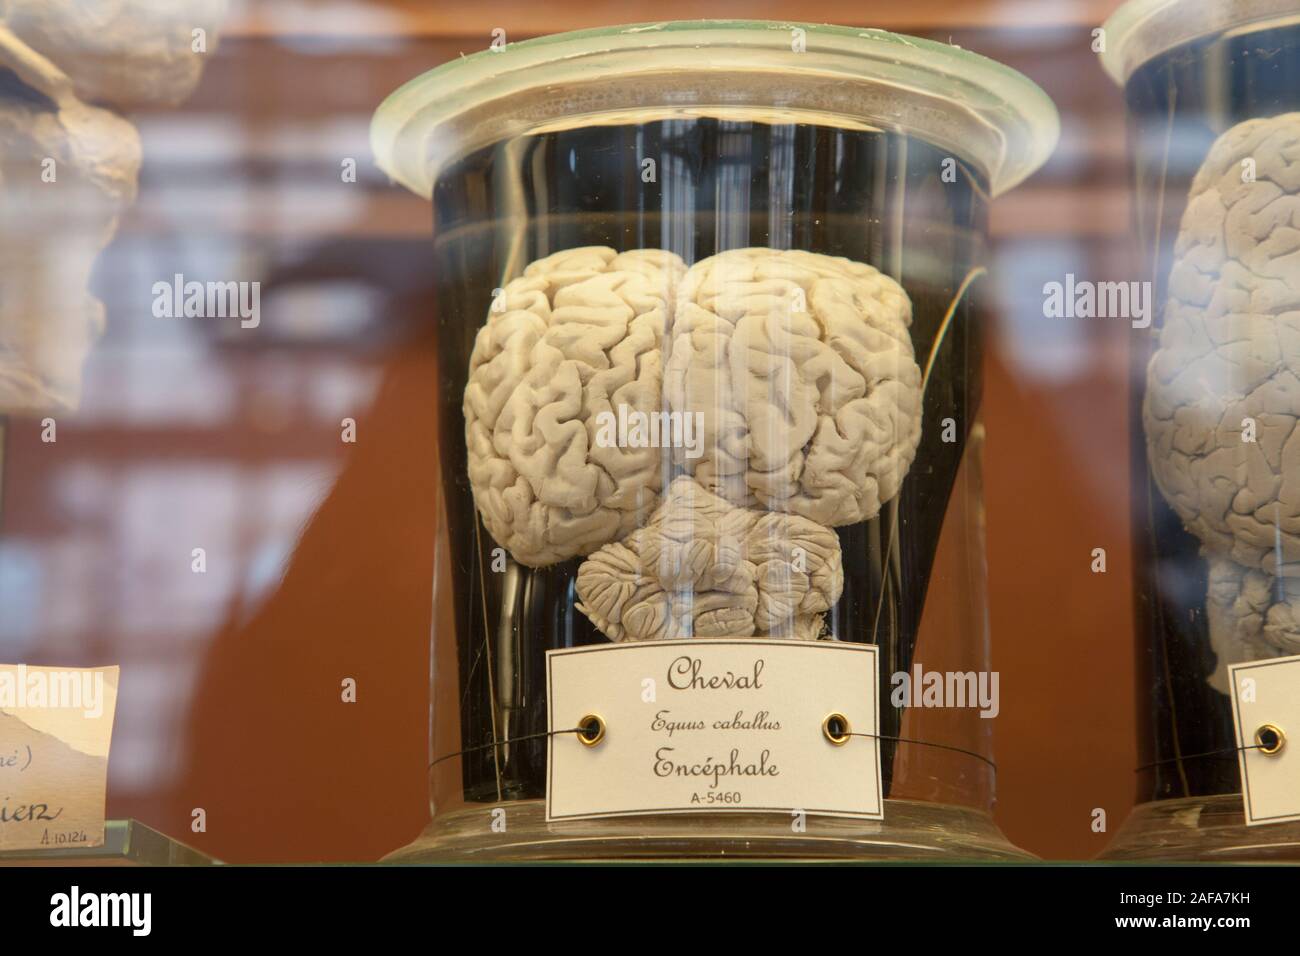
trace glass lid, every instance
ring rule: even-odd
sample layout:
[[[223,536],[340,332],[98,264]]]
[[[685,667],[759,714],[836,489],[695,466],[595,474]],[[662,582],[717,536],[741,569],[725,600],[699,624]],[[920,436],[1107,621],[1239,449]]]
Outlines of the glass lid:
[[[696,116],[900,131],[926,140],[976,165],[987,176],[994,196],[1012,187],[1034,172],[1051,153],[1059,136],[1059,117],[1049,97],[1026,77],[994,61],[950,45],[873,29],[777,22],[717,20],[634,25],[560,34],[519,42],[454,60],[413,79],[388,97],[376,113],[371,128],[372,147],[380,168],[414,192],[428,197],[438,173],[450,161],[502,139],[559,128]]]

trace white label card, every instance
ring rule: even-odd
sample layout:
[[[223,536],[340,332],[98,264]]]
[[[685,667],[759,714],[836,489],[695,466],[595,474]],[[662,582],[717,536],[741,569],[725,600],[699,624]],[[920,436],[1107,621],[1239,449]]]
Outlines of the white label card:
[[[1229,669],[1234,727],[1239,749],[1238,753],[1246,820],[1250,826],[1300,820],[1300,655],[1231,665]],[[1264,737],[1270,745],[1278,739],[1273,730],[1280,731],[1282,746],[1273,754],[1257,748],[1257,732],[1266,727]]]
[[[548,730],[576,728],[590,714],[604,721],[605,737],[590,747],[572,732],[549,737],[547,816],[548,821],[656,813],[773,812],[883,819],[883,799],[880,768],[877,647],[859,644],[758,639],[699,639],[585,647],[547,652]],[[828,738],[822,726],[831,715],[843,715],[854,735],[838,746]]]
[[[67,668],[20,665],[0,665],[0,851],[102,846],[104,842],[107,772],[119,677],[119,667]]]

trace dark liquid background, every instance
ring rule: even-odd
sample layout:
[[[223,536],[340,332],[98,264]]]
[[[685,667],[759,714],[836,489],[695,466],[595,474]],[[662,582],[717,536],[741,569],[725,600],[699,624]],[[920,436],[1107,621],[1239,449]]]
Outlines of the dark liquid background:
[[[1198,539],[1187,532],[1152,480],[1146,457],[1141,402],[1150,350],[1134,348],[1134,402],[1131,416],[1136,609],[1138,642],[1138,715],[1147,721],[1139,736],[1139,762],[1158,764],[1139,775],[1139,801],[1239,792],[1240,783],[1229,699],[1206,683],[1215,666],[1206,619],[1207,570]],[[1136,154],[1135,183],[1140,242],[1148,254],[1157,307],[1149,348],[1153,350],[1164,308],[1174,243],[1193,177],[1219,135],[1240,121],[1300,110],[1300,27],[1298,23],[1227,39],[1211,38],[1187,45],[1149,61],[1132,75],[1126,88],[1132,142]],[[1217,751],[1216,755],[1189,759],[1187,755]]]
[[[493,543],[477,519],[467,475],[462,400],[472,346],[497,289],[533,260],[570,247],[669,248],[690,264],[727,249],[754,246],[805,250],[869,263],[901,282],[913,302],[913,345],[923,373],[945,312],[971,267],[985,262],[987,184],[960,161],[947,163],[956,181],[941,178],[950,155],[920,141],[892,133],[685,117],[636,125],[587,127],[512,140],[477,152],[442,172],[433,194],[441,465],[446,497],[458,652],[462,749],[546,731],[545,650],[607,642],[576,607],[574,581],[581,558],[536,571],[512,564],[507,574],[491,571]],[[881,645],[881,734],[898,735],[902,713],[889,704],[890,674],[910,666],[928,581],[951,488],[979,402],[981,355],[975,305],[978,281],[958,306],[935,363],[925,396],[921,444],[900,496],[871,521],[839,528],[846,580],[844,594],[827,621],[837,638]],[[467,801],[541,797],[545,789],[545,738],[464,755],[464,790]],[[894,745],[882,740],[882,765],[888,794]],[[940,440],[945,417],[956,421],[957,441]],[[656,161],[655,182],[642,182],[645,158]]]

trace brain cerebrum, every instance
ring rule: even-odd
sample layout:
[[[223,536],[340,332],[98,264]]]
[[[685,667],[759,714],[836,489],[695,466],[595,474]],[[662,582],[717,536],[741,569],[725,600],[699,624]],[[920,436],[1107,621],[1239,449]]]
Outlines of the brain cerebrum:
[[[639,251],[618,255],[604,247],[566,251],[535,262],[501,291],[474,346],[464,401],[470,482],[487,530],[523,565],[544,566],[586,553],[635,529],[657,504],[662,481],[661,448],[605,446],[596,441],[599,412],[616,412],[619,404],[644,412],[658,411],[661,403],[663,342],[671,321],[674,291],[686,267],[670,253]]]
[[[674,456],[704,484],[733,502],[795,513],[826,525],[847,525],[871,518],[896,491],[914,456],[920,433],[920,376],[909,335],[911,304],[899,285],[867,265],[811,253],[749,249],[725,253],[703,261],[687,273],[680,292],[664,381],[669,406],[675,410],[702,410],[705,429],[703,455],[695,462],[678,449]]]
[[[672,253],[650,250],[621,253],[595,246],[570,250],[533,262],[500,292],[475,343],[464,401],[471,485],[487,531],[522,564],[540,567],[588,554],[577,583],[585,612],[612,639],[749,635],[814,637],[843,586],[838,540],[830,528],[871,519],[897,492],[916,452],[921,426],[921,377],[910,339],[911,302],[898,284],[866,264],[807,252],[741,248],[706,259],[689,268]]]
[[[1202,543],[1211,567],[1207,614],[1219,666],[1213,682],[1223,690],[1227,663],[1300,651],[1293,579],[1300,575],[1300,289],[1300,113],[1240,123],[1217,140],[1195,178],[1175,246],[1159,348],[1148,367],[1144,417],[1150,463],[1157,485],[1188,528]]]

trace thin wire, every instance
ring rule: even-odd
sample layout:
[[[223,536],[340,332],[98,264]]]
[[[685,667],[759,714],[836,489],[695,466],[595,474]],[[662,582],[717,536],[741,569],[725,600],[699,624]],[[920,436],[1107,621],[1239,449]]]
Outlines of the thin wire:
[[[431,769],[440,762],[459,756],[532,739],[572,733],[588,733],[590,728],[584,727],[549,731],[513,737],[508,740],[496,741],[450,753],[435,759],[429,764],[427,769]]]
[[[942,319],[929,355],[923,377],[921,398],[923,399],[939,351],[945,339],[956,312],[971,284],[979,278],[987,274],[987,269],[983,266],[976,266],[969,270],[960,284]]]
[[[1166,764],[1199,758],[1232,754],[1249,750],[1264,749],[1264,744],[1253,744],[1232,748],[1224,748],[1192,754],[1180,754],[1174,757],[1162,759],[1138,766],[1134,769],[1135,773],[1150,769]]]
[[[959,747],[911,738],[891,735],[879,735],[856,732],[851,732],[846,736],[868,738],[914,744],[948,750],[976,758],[987,764],[996,773],[996,764],[989,758],[976,752]],[[589,727],[576,727],[565,729],[540,732],[512,738],[510,742],[517,742],[573,733],[578,734],[589,732]],[[464,749],[437,758],[429,764],[429,769],[441,762],[464,754],[477,752],[504,745],[508,741],[499,741]]]
[[[492,634],[488,622],[488,613],[486,605],[486,595],[487,581],[483,566],[483,553],[480,530],[481,526],[481,516],[475,511],[475,549],[478,556],[477,566],[479,574],[478,588],[483,615],[483,646],[487,664],[490,719],[493,742],[491,746],[496,747],[509,741],[498,741],[497,714],[496,681],[491,648]],[[502,775],[499,752],[494,749],[493,754],[495,777],[498,799],[502,798]]]
[[[977,752],[954,746],[916,739],[890,735],[879,735],[854,732],[850,732],[847,736],[868,738],[894,741],[938,748],[952,751],[976,758],[984,762],[996,773],[997,767],[993,760]]]
[[[1166,700],[1168,705],[1172,744],[1176,756],[1171,760],[1157,761],[1158,765],[1172,761],[1177,764],[1177,773],[1185,796],[1191,795],[1191,787],[1186,770],[1182,764],[1181,743],[1178,726],[1178,705],[1173,689],[1175,685],[1170,670],[1168,647],[1168,630],[1166,626],[1164,607],[1160,601],[1155,601],[1155,611],[1159,624],[1159,638]],[[1160,172],[1160,183],[1157,190],[1155,220],[1153,226],[1152,289],[1159,289],[1159,267],[1163,238],[1164,204],[1169,166],[1169,157],[1174,133],[1177,104],[1177,88],[1171,80],[1168,85],[1170,99]],[[1151,480],[1146,480],[1147,516],[1155,514]],[[1143,213],[1144,205],[1139,202],[1136,207],[1139,217]]]
[[[925,394],[939,352],[944,342],[957,310],[974,281],[986,274],[988,270],[982,266],[975,266],[966,274],[955,293],[941,321],[928,357],[921,385],[920,405],[923,415]],[[882,583],[882,599],[877,608],[871,639],[871,644],[878,644],[881,613],[885,604],[884,597],[886,587],[893,588],[893,581],[889,573],[892,564],[886,563],[886,569]],[[885,550],[886,555],[892,553],[896,547],[898,524],[896,520],[891,520],[889,538]],[[895,504],[901,500],[903,483],[908,479],[905,475],[891,503]],[[896,506],[893,514],[896,518]]]

